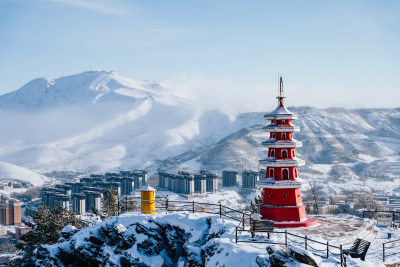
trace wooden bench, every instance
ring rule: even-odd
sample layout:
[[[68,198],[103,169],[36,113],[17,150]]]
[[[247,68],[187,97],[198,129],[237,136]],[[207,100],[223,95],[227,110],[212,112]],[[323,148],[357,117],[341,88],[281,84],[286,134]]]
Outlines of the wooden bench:
[[[274,223],[270,221],[264,220],[252,220],[251,223],[251,234],[254,239],[255,233],[256,232],[269,232],[273,231],[273,227]]]
[[[369,247],[370,246],[370,242],[357,238],[350,249],[345,249],[344,248],[343,253],[352,257],[353,258],[362,258],[360,259],[364,261]]]

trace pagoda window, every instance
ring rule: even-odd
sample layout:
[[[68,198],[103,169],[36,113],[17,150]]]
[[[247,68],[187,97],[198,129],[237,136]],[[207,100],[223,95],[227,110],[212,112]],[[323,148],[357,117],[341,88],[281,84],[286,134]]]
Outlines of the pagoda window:
[[[292,157],[295,157],[295,151],[293,150],[291,151]]]
[[[283,138],[281,138],[282,140],[286,139],[286,133],[282,133],[281,137]]]
[[[287,150],[282,150],[282,158],[287,158],[288,154],[287,156]]]
[[[284,180],[288,180],[289,178],[289,174],[288,169],[283,169],[282,172],[282,176]]]
[[[275,157],[275,149],[271,149],[270,157]]]
[[[276,138],[276,133],[272,133],[271,138]]]
[[[285,120],[283,120],[282,119],[281,124],[285,124]]]
[[[272,168],[270,168],[269,172],[269,176],[270,178],[274,178],[274,169]]]

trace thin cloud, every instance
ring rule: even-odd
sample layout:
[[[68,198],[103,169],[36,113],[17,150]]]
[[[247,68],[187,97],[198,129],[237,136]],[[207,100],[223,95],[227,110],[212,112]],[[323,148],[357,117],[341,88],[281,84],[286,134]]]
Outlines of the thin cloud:
[[[254,82],[250,83],[246,82],[240,82],[229,79],[212,79],[204,77],[200,75],[193,75],[181,74],[168,81],[163,82],[163,85],[170,89],[176,95],[195,101],[201,100],[202,104],[210,107],[232,112],[252,112],[257,111],[259,112],[275,108],[276,104],[275,94],[276,90],[270,91],[277,86],[276,85],[267,83],[260,83]]]
[[[104,4],[99,1],[77,0],[46,0],[48,1],[62,4],[79,8],[86,9],[90,10],[104,13],[109,14],[121,15],[127,13],[126,10],[120,9],[113,7],[108,6]]]

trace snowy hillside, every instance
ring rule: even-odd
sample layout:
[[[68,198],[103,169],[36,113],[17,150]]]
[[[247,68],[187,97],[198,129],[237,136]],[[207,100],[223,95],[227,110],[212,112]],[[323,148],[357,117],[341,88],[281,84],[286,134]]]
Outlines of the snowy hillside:
[[[181,213],[152,215],[145,216],[129,213],[124,214],[118,217],[113,217],[96,225],[77,232],[67,226],[64,232],[64,236],[58,244],[41,246],[34,251],[34,256],[28,260],[36,266],[144,266],[258,266],[303,266],[291,252],[280,246],[270,245],[267,253],[266,244],[244,243],[235,243],[235,232],[238,222],[212,215],[198,213],[194,214],[182,212]],[[320,266],[340,266],[340,263],[332,259],[324,259],[316,257],[304,250],[293,246],[290,250],[302,254],[310,255]],[[349,266],[384,266],[378,263],[374,265],[349,258],[348,262]]]
[[[41,173],[55,171],[101,172],[147,168],[151,172],[162,170],[175,170],[186,167],[194,170],[207,169],[220,173],[223,169],[258,169],[258,159],[265,157],[265,152],[260,143],[266,139],[266,134],[260,129],[265,123],[262,113],[233,114],[203,106],[201,102],[195,102],[175,96],[172,90],[167,89],[160,83],[133,80],[121,77],[113,72],[86,72],[80,74],[56,78],[41,78],[31,81],[19,90],[0,97],[0,119],[3,125],[0,137],[0,160],[28,168]],[[310,107],[288,108],[298,114],[300,120],[293,122],[301,127],[301,131],[294,136],[305,145],[298,150],[298,155],[306,160],[306,165],[300,171],[300,175],[307,179],[317,179],[327,192],[338,192],[350,186],[343,181],[351,181],[354,188],[367,187],[385,191],[400,190],[400,109],[319,109]],[[276,107],[265,107],[267,113]],[[271,98],[274,97],[275,90],[271,90]]]
[[[8,181],[12,180],[17,181],[21,181],[28,182],[35,186],[38,186],[43,185],[44,182],[48,180],[48,178],[47,177],[36,173],[24,168],[11,164],[3,162],[0,162],[0,181]]]
[[[0,159],[8,162],[42,171],[63,170],[100,172],[118,168],[123,169],[155,167],[156,162],[191,151],[197,151],[215,143],[229,134],[254,123],[246,118],[239,117],[209,108],[175,96],[163,89],[160,85],[121,78],[114,73],[98,72],[90,72],[66,77],[39,79],[40,82],[32,81],[16,92],[0,96],[0,117],[5,123],[5,130],[0,141]],[[20,108],[25,105],[29,110]],[[31,97],[37,94],[41,97]]]
[[[127,79],[119,76],[113,72],[105,72],[90,71],[79,74],[62,77],[45,77],[32,80],[17,91],[3,95],[0,99],[0,107],[10,109],[38,109],[60,105],[70,105],[95,103],[132,101],[132,98],[137,99],[145,99],[162,93],[162,87],[157,83]]]

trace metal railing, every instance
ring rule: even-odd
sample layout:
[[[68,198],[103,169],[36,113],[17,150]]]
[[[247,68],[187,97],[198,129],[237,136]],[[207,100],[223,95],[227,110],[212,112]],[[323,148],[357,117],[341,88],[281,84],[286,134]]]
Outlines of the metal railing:
[[[197,213],[199,212],[219,215],[221,217],[226,217],[235,220],[239,222],[238,226],[244,229],[245,225],[250,222],[250,217],[251,217],[249,212],[236,210],[220,204],[203,203],[192,201],[172,201],[167,198],[160,197],[155,199],[156,213],[161,212],[172,212],[187,211],[193,213]],[[119,199],[119,208],[120,212],[133,211],[140,211],[141,207],[141,201],[140,197],[124,197]]]
[[[400,247],[400,239],[391,241],[383,243],[382,242],[383,254],[383,262],[385,262],[386,258],[399,254],[400,254],[400,250],[398,249],[396,250],[397,252],[392,253],[390,252],[394,252],[390,250],[396,248]],[[390,254],[386,254],[388,253],[388,249]]]
[[[363,211],[363,218],[368,218],[370,219],[375,217],[377,213],[391,213],[392,215],[392,220],[395,221],[400,217],[400,212],[394,211],[382,211],[376,210],[378,211]]]
[[[337,256],[340,258],[340,262],[341,266],[346,266],[346,259],[343,250],[342,245],[336,246],[329,244],[329,242],[323,242],[311,239],[306,236],[302,236],[287,232],[287,230],[283,231],[265,230],[246,230],[236,227],[236,231],[235,238],[236,243],[240,242],[253,243],[258,243],[277,244],[286,246],[291,245],[304,246],[304,250],[310,251],[314,254],[319,256],[323,258],[329,258],[330,255]],[[258,233],[266,233],[269,241],[263,240],[252,239],[244,240],[240,240],[240,234],[243,232],[248,232],[252,235]],[[279,240],[284,240],[284,242],[274,242],[270,239],[272,235],[280,235]]]
[[[226,217],[240,222],[236,228],[235,238],[235,242],[262,243],[286,245],[286,248],[289,244],[294,245],[304,245],[305,250],[311,251],[315,254],[328,259],[330,255],[340,256],[341,266],[346,266],[346,260],[343,253],[342,246],[338,246],[330,245],[328,241],[326,243],[311,239],[306,236],[301,236],[283,231],[259,230],[245,230],[245,225],[248,225],[250,229],[251,221],[251,214],[248,212],[236,210],[220,204],[203,203],[192,201],[173,201],[160,197],[155,199],[156,209],[156,213],[163,212],[172,212],[187,211],[193,213],[198,213],[198,212],[218,215],[221,217]],[[127,197],[119,199],[119,203],[120,211],[140,211],[141,205],[140,197]],[[268,241],[262,240],[240,240],[240,234],[243,232],[248,232],[252,234],[259,233],[267,233],[268,237]],[[270,240],[270,235],[280,235],[284,236],[284,242],[279,242],[275,243]],[[336,249],[336,253],[332,252]],[[317,254],[322,252],[324,254]]]

